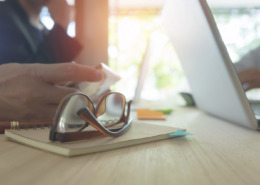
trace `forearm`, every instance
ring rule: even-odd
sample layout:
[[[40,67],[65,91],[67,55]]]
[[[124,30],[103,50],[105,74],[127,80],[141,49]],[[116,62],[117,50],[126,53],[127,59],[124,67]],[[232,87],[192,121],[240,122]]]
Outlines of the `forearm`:
[[[81,44],[74,38],[71,38],[61,26],[57,24],[56,23],[52,30],[48,33],[42,44],[41,44],[39,48],[39,52],[43,51],[47,51],[46,55],[53,61],[51,62],[60,63],[65,62],[69,62],[75,59],[76,57],[80,52],[82,48]]]

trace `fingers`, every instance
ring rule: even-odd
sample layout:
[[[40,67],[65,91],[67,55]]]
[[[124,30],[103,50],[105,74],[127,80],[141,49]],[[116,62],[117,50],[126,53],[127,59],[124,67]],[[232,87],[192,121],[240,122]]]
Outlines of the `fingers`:
[[[46,88],[45,95],[42,99],[41,97],[41,101],[46,103],[49,104],[56,104],[58,105],[61,100],[66,96],[69,94],[73,93],[78,91],[78,89],[62,86],[58,86],[54,87],[52,86],[51,88],[51,86],[48,88]]]
[[[245,70],[238,72],[238,76],[242,84],[250,80],[248,80],[249,78],[249,74],[248,76],[249,71],[248,70]]]
[[[37,106],[39,107],[34,107],[28,110],[22,112],[22,113],[21,117],[16,120],[23,121],[28,121],[45,120],[53,120],[57,109],[58,105],[46,104],[47,105]]]
[[[1,110],[0,119],[5,120],[13,119],[18,120],[27,120],[52,119],[55,113],[57,107],[62,98],[69,94],[74,92],[78,89],[57,85],[63,82],[74,81],[74,82],[85,81],[96,81],[101,80],[103,76],[101,71],[94,68],[77,64],[67,63],[65,64],[15,64],[1,65],[0,72],[1,79],[0,84],[0,108]]]
[[[64,83],[70,81],[78,82],[83,81],[93,82],[102,80],[103,76],[103,72],[94,68],[74,63],[63,63],[61,64],[51,64],[47,65],[41,64],[36,64],[32,66],[33,75],[40,78],[44,81],[51,83],[56,84]]]
[[[239,72],[238,75],[240,80],[244,87],[245,84],[246,86],[245,90],[247,90],[245,91],[255,88],[259,88],[260,86],[260,71],[256,68],[249,68],[251,69],[247,69]]]
[[[50,104],[49,105],[45,105],[45,106],[40,108],[36,113],[33,114],[38,116],[35,117],[35,119],[40,120],[53,120],[57,109],[58,105],[54,105]]]
[[[55,85],[56,84],[47,83],[44,81],[42,79],[26,75],[20,75],[20,76],[13,78],[9,78],[7,82],[1,84],[0,93],[1,96],[7,98],[12,99],[9,101],[16,101],[17,104],[19,104],[27,106],[31,106],[49,104],[58,104],[62,98],[68,94],[78,91],[78,89],[70,87]]]
[[[251,68],[249,69],[243,70],[239,72],[238,73],[239,78],[242,83],[244,83],[252,81],[258,80],[258,77],[260,82],[260,71],[256,68]]]
[[[254,82],[250,83],[245,83],[246,85],[245,86],[243,85],[245,91],[247,91],[255,88],[259,88],[260,87],[260,83]]]

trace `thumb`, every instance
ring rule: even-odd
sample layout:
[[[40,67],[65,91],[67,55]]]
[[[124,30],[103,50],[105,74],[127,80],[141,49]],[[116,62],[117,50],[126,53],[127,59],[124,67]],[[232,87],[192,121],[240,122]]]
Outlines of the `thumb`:
[[[31,67],[33,67],[32,71],[34,76],[41,78],[44,81],[51,83],[62,83],[70,81],[77,82],[83,81],[94,82],[102,80],[103,76],[103,74],[101,70],[96,69],[92,67],[82,65],[74,63],[63,63],[59,64],[36,64]]]

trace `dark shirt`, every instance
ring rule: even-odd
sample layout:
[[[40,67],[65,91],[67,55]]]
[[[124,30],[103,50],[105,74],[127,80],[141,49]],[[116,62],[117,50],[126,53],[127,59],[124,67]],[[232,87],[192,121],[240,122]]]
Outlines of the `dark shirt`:
[[[73,60],[77,55],[81,49],[81,45],[75,39],[68,36],[63,28],[57,24],[55,24],[52,30],[43,29],[43,30],[38,29],[31,24],[27,15],[25,12],[16,0],[8,0],[0,3],[0,64],[17,62],[15,63],[52,63],[69,62]],[[22,24],[23,32],[19,25]],[[28,34],[24,34],[25,31]]]

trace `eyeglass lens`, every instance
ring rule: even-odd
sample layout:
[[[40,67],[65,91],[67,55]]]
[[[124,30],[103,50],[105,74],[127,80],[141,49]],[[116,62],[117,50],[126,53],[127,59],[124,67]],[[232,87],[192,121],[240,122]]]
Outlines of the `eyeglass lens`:
[[[103,125],[107,127],[110,125],[112,125],[120,121],[120,119],[123,113],[125,101],[123,96],[120,94],[110,94],[104,99],[100,103],[100,105],[97,110],[96,117],[97,115],[97,120]]]
[[[94,112],[94,107],[91,101],[86,97],[82,95],[74,95],[70,97],[65,104],[64,108],[61,110],[60,117],[58,121],[57,128],[56,132],[73,132],[77,131],[84,126],[85,126],[86,122],[79,117],[77,113],[78,111],[79,110],[83,108],[89,108],[89,109],[93,114]]]
[[[93,104],[90,99],[89,99],[85,96],[80,94],[77,94],[73,95],[65,102],[64,107],[61,111],[56,130],[58,132],[74,132],[78,131],[86,125],[86,121],[81,118],[78,114],[78,111],[82,109],[88,108],[90,112],[94,114],[97,118],[98,122],[105,127],[108,127],[108,129],[113,129],[116,127],[109,127],[116,123],[118,123],[120,120],[124,110],[125,102],[124,96],[120,94],[109,94],[106,98],[102,99],[99,103],[97,107],[96,113],[95,114],[95,109]],[[118,126],[123,126],[120,124],[118,124]]]

